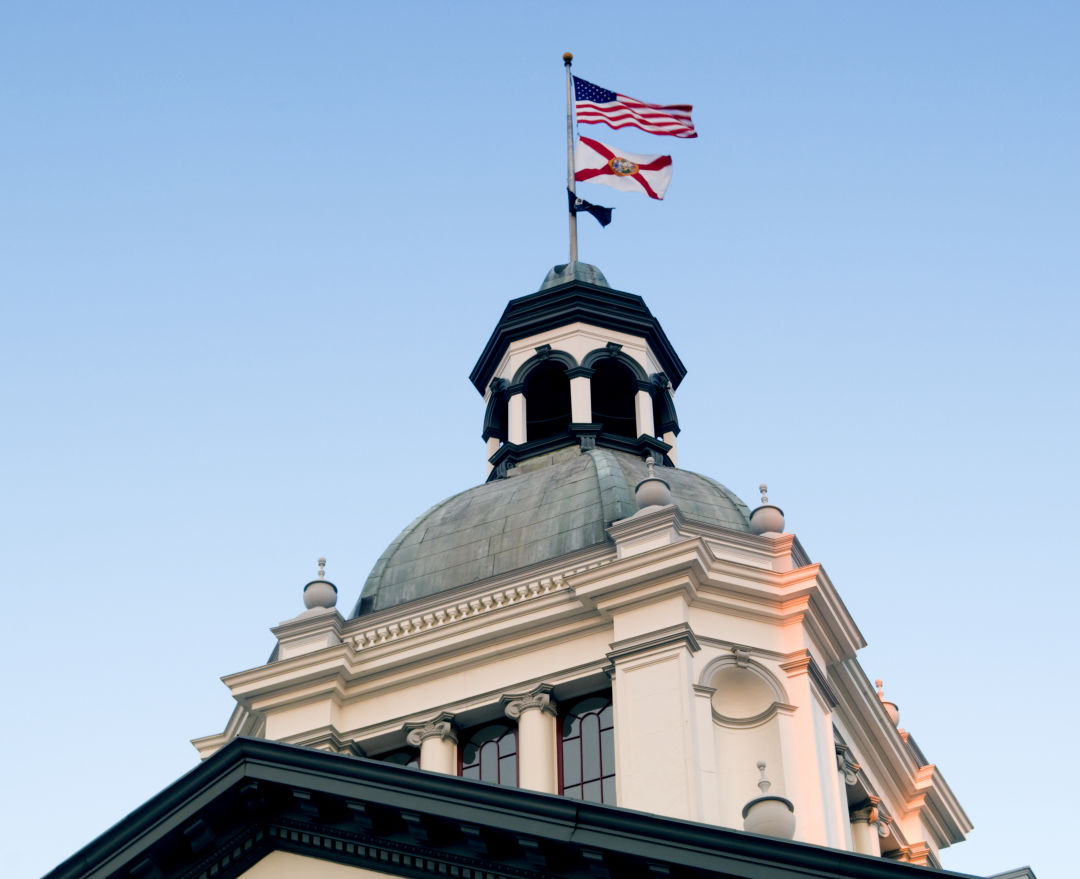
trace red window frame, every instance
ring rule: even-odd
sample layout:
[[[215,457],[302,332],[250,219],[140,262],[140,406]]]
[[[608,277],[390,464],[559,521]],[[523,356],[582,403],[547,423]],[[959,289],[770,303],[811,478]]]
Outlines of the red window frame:
[[[494,721],[466,732],[462,737],[458,755],[458,770],[460,776],[513,787],[518,787],[518,763],[517,730],[514,725],[500,721]],[[475,755],[466,760],[466,755],[470,748],[475,748]],[[486,736],[481,742],[477,743],[476,738]],[[501,734],[495,734],[501,729]]]
[[[616,804],[613,706],[610,693],[599,693],[574,701],[560,717],[559,776],[559,793],[572,798],[612,805]]]

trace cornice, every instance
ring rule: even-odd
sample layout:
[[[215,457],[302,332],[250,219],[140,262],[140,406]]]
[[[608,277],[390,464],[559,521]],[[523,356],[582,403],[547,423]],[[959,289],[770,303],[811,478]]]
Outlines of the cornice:
[[[582,323],[627,334],[644,339],[674,387],[678,387],[686,373],[686,369],[657,320],[651,313],[640,296],[578,281],[572,282],[512,300],[508,304],[470,375],[470,380],[481,395],[503,354],[512,342],[573,323]]]
[[[882,788],[879,793],[892,807],[893,815],[916,816],[936,838],[936,844],[943,847],[963,840],[973,825],[940,772],[932,764],[921,766],[895,726],[891,722],[865,674],[855,659],[847,659],[829,667],[829,679],[843,707],[842,716],[851,739],[848,743],[858,755],[863,772],[871,774]]]
[[[464,624],[478,622],[480,618],[499,616],[502,612],[538,603],[543,599],[567,593],[569,589],[567,578],[577,573],[601,566],[603,562],[597,561],[534,580],[530,580],[503,588],[489,589],[447,601],[444,594],[442,604],[404,614],[399,613],[404,608],[394,608],[399,612],[378,625],[368,624],[344,635],[344,640],[359,653],[427,635],[439,636],[447,630],[460,629]]]
[[[611,533],[621,541],[625,536],[619,529],[665,525],[664,516],[670,516],[671,527],[685,538],[653,549],[647,549],[568,578],[573,593],[606,614],[623,605],[649,600],[664,592],[682,591],[690,604],[722,606],[726,612],[770,622],[805,623],[816,640],[822,644],[828,662],[854,654],[865,642],[820,564],[813,564],[789,571],[777,571],[718,556],[712,545],[702,537],[687,537],[683,532],[685,523],[677,511],[670,513],[663,507],[637,525],[630,519],[612,525]]]
[[[690,654],[700,651],[700,646],[690,626],[684,623],[680,623],[643,635],[621,640],[611,644],[611,650],[605,655],[609,663],[617,668],[620,662],[659,652],[665,652],[673,648],[685,648]]]
[[[270,630],[279,641],[291,637],[301,637],[315,633],[320,633],[329,629],[339,633],[345,621],[336,608],[313,608],[283,622]]]
[[[919,811],[920,819],[937,835],[941,846],[962,842],[973,827],[971,820],[963,809],[943,776],[933,763],[919,768],[915,781],[916,787],[920,789],[922,800]]]
[[[302,734],[284,737],[278,740],[286,744],[308,747],[335,754],[356,757],[365,757],[364,751],[352,740],[345,736],[332,725],[328,724],[308,730]]]
[[[350,658],[356,653],[348,643],[337,645],[225,676],[222,680],[240,705],[250,711],[256,710],[256,701],[267,694],[277,693],[276,705],[291,703],[299,704],[329,696],[339,698],[343,695]],[[260,709],[269,707],[261,704]]]
[[[563,590],[566,578],[600,566],[614,559],[614,547],[605,544],[584,549],[559,559],[557,564],[547,563],[523,569],[379,611],[370,612],[348,620],[342,632],[342,640],[361,650],[431,631],[467,619],[472,619],[512,605],[517,605]]]
[[[846,659],[829,666],[830,680],[843,708],[841,715],[847,732],[847,743],[857,755],[864,772],[872,774],[879,786],[878,794],[893,806],[894,811],[916,793],[914,779],[918,767],[886,713],[856,659]]]
[[[804,649],[788,655],[785,661],[780,663],[780,668],[793,677],[799,674],[806,674],[809,678],[813,689],[823,703],[827,705],[830,710],[836,708],[840,702],[829,683],[827,677],[808,650]]]
[[[587,638],[598,639],[595,666],[602,662],[602,645],[609,624],[593,612],[587,612],[565,589],[540,596],[522,606],[470,616],[437,629],[401,634],[398,638],[357,651],[346,642],[335,657],[325,656],[333,651],[325,651],[275,663],[226,680],[239,703],[267,712],[328,698],[341,705],[363,698],[366,692],[408,686],[415,681],[452,674],[497,660],[510,648],[521,653]]]
[[[701,540],[687,539],[642,552],[569,577],[568,582],[574,595],[606,616],[616,609],[654,599],[665,594],[680,592],[686,596],[688,602],[693,600],[698,583],[706,576],[708,549]]]

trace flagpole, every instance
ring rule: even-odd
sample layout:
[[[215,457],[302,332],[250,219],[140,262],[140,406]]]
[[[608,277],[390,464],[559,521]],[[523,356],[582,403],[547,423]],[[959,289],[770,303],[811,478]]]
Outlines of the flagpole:
[[[573,57],[571,52],[565,52],[563,58],[566,74],[567,114],[567,154],[568,166],[567,185],[570,192],[576,194],[574,160],[572,83],[570,70]],[[571,269],[578,257],[576,212],[569,210],[569,261]]]

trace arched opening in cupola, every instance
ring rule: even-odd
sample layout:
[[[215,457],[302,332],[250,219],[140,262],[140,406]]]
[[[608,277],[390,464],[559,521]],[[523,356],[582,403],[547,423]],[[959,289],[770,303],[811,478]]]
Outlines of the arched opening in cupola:
[[[529,442],[567,433],[571,419],[571,407],[570,384],[564,364],[551,360],[540,364],[531,370],[525,381],[524,394],[526,402],[526,438]]]
[[[635,398],[637,387],[634,375],[628,367],[614,358],[609,357],[598,360],[593,366],[594,373],[591,379],[592,421],[602,425],[602,431],[609,434],[633,439],[637,439],[637,427],[635,409]]]

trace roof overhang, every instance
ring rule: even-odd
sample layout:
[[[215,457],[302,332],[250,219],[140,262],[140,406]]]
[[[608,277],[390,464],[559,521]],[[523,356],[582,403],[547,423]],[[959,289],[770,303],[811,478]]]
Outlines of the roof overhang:
[[[148,877],[163,879],[203,875],[223,879],[239,876],[272,851],[284,851],[363,868],[388,876],[598,877],[663,875],[699,879],[721,875],[737,879],[842,879],[913,879],[927,875],[924,868],[841,851],[785,841],[694,823],[261,740],[238,738],[49,873],[46,879],[110,879]],[[962,874],[940,872],[940,877],[958,877]]]
[[[470,376],[470,380],[479,393],[484,393],[509,345],[517,340],[576,322],[580,322],[644,338],[673,386],[677,388],[686,374],[686,369],[660,325],[640,296],[580,281],[573,281],[509,301]]]

